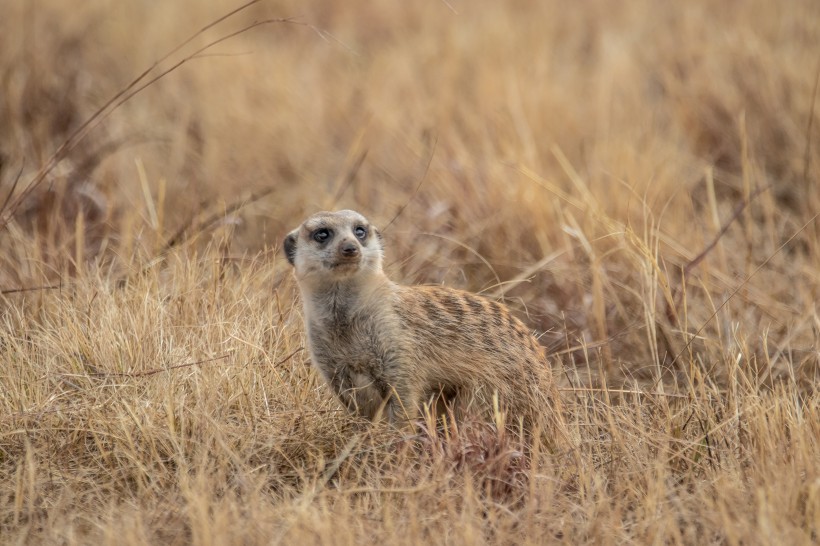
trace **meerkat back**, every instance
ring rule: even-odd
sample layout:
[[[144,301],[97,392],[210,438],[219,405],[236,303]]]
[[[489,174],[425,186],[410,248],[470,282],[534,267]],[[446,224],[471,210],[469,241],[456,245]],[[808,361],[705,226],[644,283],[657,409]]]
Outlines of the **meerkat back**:
[[[475,403],[486,408],[492,405],[493,397],[496,393],[512,420],[522,416],[528,422],[557,411],[557,395],[551,369],[541,346],[522,322],[512,315],[508,308],[502,304],[468,292],[443,287],[423,286],[401,286],[403,305],[396,309],[413,341],[418,359],[427,364],[419,367],[427,376],[423,381],[428,385],[438,386],[446,392],[454,392],[469,405]]]

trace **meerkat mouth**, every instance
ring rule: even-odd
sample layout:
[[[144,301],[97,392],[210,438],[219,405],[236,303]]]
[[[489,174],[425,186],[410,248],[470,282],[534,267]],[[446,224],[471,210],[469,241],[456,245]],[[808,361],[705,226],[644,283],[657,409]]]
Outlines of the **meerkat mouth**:
[[[345,260],[340,260],[333,262],[327,264],[328,269],[335,270],[357,270],[360,266],[360,261],[357,257],[357,259]]]

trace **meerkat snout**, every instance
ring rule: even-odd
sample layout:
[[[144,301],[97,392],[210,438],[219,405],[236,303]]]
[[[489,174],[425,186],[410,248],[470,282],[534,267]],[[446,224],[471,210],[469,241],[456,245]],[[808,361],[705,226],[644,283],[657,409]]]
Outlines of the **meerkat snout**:
[[[339,246],[339,251],[343,258],[358,258],[359,254],[360,254],[358,245],[354,242],[350,241],[343,241]]]

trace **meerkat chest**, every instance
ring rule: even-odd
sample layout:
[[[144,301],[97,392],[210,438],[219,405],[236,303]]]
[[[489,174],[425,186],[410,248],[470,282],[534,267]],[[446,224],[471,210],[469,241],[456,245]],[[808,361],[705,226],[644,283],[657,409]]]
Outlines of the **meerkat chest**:
[[[350,373],[376,375],[383,367],[387,356],[384,351],[383,334],[376,321],[366,317],[348,317],[341,319],[311,322],[308,329],[308,339],[315,364],[325,373],[333,374],[343,370]]]

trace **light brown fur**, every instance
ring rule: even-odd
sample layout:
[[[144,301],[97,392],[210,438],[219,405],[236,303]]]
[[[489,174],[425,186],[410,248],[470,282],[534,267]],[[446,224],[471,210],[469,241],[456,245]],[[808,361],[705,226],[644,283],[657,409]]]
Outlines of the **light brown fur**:
[[[513,423],[521,419],[528,424],[542,416],[545,423],[553,422],[559,410],[556,390],[544,350],[527,328],[502,304],[465,291],[435,286],[404,286],[391,282],[382,271],[383,248],[379,232],[361,215],[354,211],[318,212],[285,237],[284,247],[301,291],[311,361],[342,402],[351,410],[372,419],[384,412],[391,422],[418,417],[420,405],[441,394],[455,398],[460,406],[475,404],[484,409],[492,408],[494,393]]]

